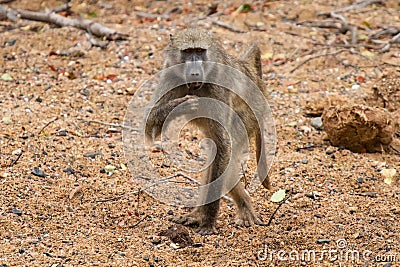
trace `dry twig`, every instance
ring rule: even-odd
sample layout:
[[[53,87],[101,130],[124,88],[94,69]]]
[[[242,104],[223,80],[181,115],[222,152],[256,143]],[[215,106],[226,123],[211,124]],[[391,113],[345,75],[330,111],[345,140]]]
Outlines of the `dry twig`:
[[[43,126],[41,130],[39,131],[38,135],[40,135],[44,130],[46,128],[51,124],[57,120],[58,120],[58,117],[56,117],[54,118]]]
[[[341,50],[340,50],[330,53],[316,55],[308,58],[295,67],[291,70],[290,69],[290,73],[292,73],[308,62],[315,59],[322,57],[338,55],[339,54],[346,51],[347,50],[343,49]]]
[[[112,123],[104,122],[96,120],[93,120],[79,119],[80,120],[87,123],[94,123],[108,126],[113,127],[118,127],[129,130],[138,132],[139,130],[139,129],[124,125],[116,123]]]
[[[7,17],[10,21],[15,21],[15,17],[30,20],[43,22],[50,23],[54,24],[60,27],[66,27],[68,26],[78,28],[84,30],[89,33],[101,38],[104,38],[108,40],[123,40],[127,39],[128,35],[121,33],[95,22],[83,18],[75,19],[67,18],[63,16],[57,14],[52,10],[44,12],[31,11],[22,9],[14,9],[2,7],[0,5],[0,16]]]
[[[228,24],[217,20],[215,20],[208,18],[212,23],[213,24],[218,26],[229,30],[233,32],[240,33],[246,33],[246,31],[239,29]]]
[[[145,215],[145,216],[134,224],[127,227],[130,228],[134,228],[140,224],[142,222],[149,217],[149,215]]]
[[[21,150],[21,153],[19,153],[16,159],[11,162],[8,166],[9,167],[11,167],[15,165],[21,157],[23,155],[24,151],[25,150]]]
[[[287,197],[283,200],[282,200],[274,211],[271,215],[266,225],[264,226],[269,226],[271,223],[276,213],[281,206],[290,198],[292,194],[291,195],[291,191],[289,191],[289,193]]]
[[[363,8],[369,5],[376,4],[380,4],[384,2],[383,0],[367,0],[349,6],[347,7],[341,8],[337,10],[333,11],[335,13],[342,13],[354,10]],[[319,16],[328,15],[332,12],[329,12],[324,12],[318,14]]]

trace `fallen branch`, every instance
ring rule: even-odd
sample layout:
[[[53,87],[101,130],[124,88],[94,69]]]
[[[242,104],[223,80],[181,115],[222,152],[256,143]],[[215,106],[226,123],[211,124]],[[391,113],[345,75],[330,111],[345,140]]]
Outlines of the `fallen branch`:
[[[84,30],[89,33],[98,37],[107,39],[108,40],[123,40],[127,39],[128,35],[121,33],[100,24],[87,19],[80,18],[76,19],[67,18],[63,16],[56,14],[52,9],[46,12],[42,12],[32,11],[20,9],[15,9],[0,7],[0,16],[7,17],[9,20],[14,21],[15,14],[20,18],[30,20],[43,22],[50,23],[54,24],[60,27],[69,27],[67,26],[78,28]]]
[[[338,55],[339,54],[346,51],[347,50],[343,49],[330,53],[322,54],[313,56],[308,58],[295,67],[291,70],[290,69],[290,73],[292,73],[308,62],[315,59],[322,57]]]
[[[216,25],[223,28],[227,29],[233,32],[240,33],[246,33],[246,31],[239,29],[228,24],[217,20],[215,20],[208,18],[208,20],[212,22],[212,24]]]
[[[93,35],[88,32],[85,34],[87,38],[92,45],[97,47],[104,48],[108,45],[108,43],[97,39],[96,38],[95,39]]]
[[[392,44],[398,42],[399,42],[400,38],[400,31],[398,34],[397,32],[397,36],[396,34],[392,39],[388,41],[384,47],[379,50],[379,52],[388,52],[390,49]]]
[[[339,29],[342,34],[344,34],[348,31],[352,32],[351,33],[351,44],[356,44],[357,42],[357,28],[354,26],[350,26],[348,22],[343,16],[338,14],[334,12],[331,12],[330,15],[333,18],[337,19],[341,21],[341,28]]]
[[[369,5],[376,4],[380,4],[384,2],[383,0],[367,0],[349,6],[347,7],[341,8],[337,10],[333,11],[335,13],[342,13],[354,10],[363,8]],[[318,16],[321,16],[328,15],[332,12],[323,12],[322,13],[318,13]]]
[[[96,120],[93,120],[79,119],[80,120],[87,123],[94,123],[108,126],[113,127],[119,127],[125,129],[134,131],[139,132],[139,129],[128,126],[123,125],[116,123],[112,123],[104,122]]]
[[[355,26],[349,25],[349,24],[346,18],[341,15],[340,15],[335,12],[328,12],[330,13],[325,13],[326,16],[334,19],[338,21],[329,20],[321,21],[306,21],[298,24],[300,25],[310,27],[327,28],[338,29],[340,33],[345,34],[348,32],[352,33],[351,34],[350,38],[353,45],[357,43],[357,29]]]

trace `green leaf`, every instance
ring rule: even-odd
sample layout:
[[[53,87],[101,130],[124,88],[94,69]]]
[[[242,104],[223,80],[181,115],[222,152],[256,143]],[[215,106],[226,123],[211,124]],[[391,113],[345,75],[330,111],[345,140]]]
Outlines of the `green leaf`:
[[[284,189],[281,189],[277,191],[271,196],[271,201],[277,203],[283,201],[285,198],[286,194]]]
[[[96,12],[92,11],[94,12],[89,12],[88,15],[90,17],[97,17],[97,16]]]
[[[116,167],[112,165],[107,165],[103,168],[108,172],[109,172],[113,173],[116,169]]]
[[[244,4],[240,6],[239,6],[235,12],[235,13],[239,14],[237,13],[246,13],[252,11],[252,8],[250,4]]]
[[[288,123],[285,125],[287,126],[293,127],[297,126],[297,122],[295,121],[293,121]]]
[[[3,75],[2,73],[1,79],[4,81],[13,81],[13,79],[8,73],[4,73]]]
[[[250,4],[243,4],[242,7],[242,11],[240,12],[251,12],[252,10],[252,8]]]
[[[3,117],[2,120],[5,124],[11,124],[12,122],[10,118],[8,117]]]

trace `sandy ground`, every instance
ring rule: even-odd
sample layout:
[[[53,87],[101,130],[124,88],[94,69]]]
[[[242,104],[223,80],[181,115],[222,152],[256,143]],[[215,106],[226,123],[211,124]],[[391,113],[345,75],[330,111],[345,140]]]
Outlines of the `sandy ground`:
[[[325,20],[316,13],[335,10],[353,4],[347,1],[262,1],[252,3],[253,12],[233,14],[241,3],[227,2],[220,5],[214,18],[246,32],[238,33],[212,24],[209,19],[198,20],[206,15],[210,4],[205,1],[111,1],[72,1],[72,18],[81,15],[129,35],[129,40],[112,42],[104,49],[91,46],[83,30],[72,28],[59,28],[43,23],[23,20],[15,23],[0,20],[0,108],[0,266],[400,266],[400,241],[399,236],[400,192],[399,183],[386,184],[380,171],[384,169],[395,169],[400,173],[400,155],[394,151],[379,153],[356,153],[333,146],[326,140],[324,131],[317,130],[310,125],[311,118],[305,115],[306,104],[314,96],[337,94],[351,102],[367,104],[374,84],[386,85],[380,79],[383,74],[400,69],[400,52],[398,44],[394,44],[387,53],[381,53],[365,40],[368,35],[388,26],[400,28],[400,8],[397,1],[385,1],[384,5],[375,4],[341,14],[358,29],[358,45],[348,46],[350,33],[342,34],[336,29],[302,26],[298,22]],[[122,124],[133,93],[162,68],[162,50],[168,42],[169,35],[189,25],[205,28],[221,39],[225,49],[235,55],[251,40],[257,40],[263,53],[263,74],[277,130],[277,152],[271,171],[272,190],[261,189],[251,194],[257,212],[266,223],[279,204],[269,201],[272,193],[282,188],[293,194],[278,210],[269,226],[236,227],[233,223],[236,212],[233,204],[223,200],[217,224],[218,235],[200,236],[190,227],[184,228],[195,245],[180,248],[161,232],[174,225],[169,219],[174,215],[184,214],[188,210],[165,205],[144,193],[138,193],[140,186],[132,179],[139,174],[128,172],[123,150],[121,128],[97,123],[92,121]],[[22,0],[9,3],[9,7],[41,10],[61,5],[56,1]],[[140,18],[134,12],[161,14],[172,11],[167,18]],[[255,166],[250,164],[245,176],[252,177]],[[387,41],[392,37],[384,36],[378,40]],[[324,55],[305,62],[314,55]],[[395,139],[399,139],[398,124]]]

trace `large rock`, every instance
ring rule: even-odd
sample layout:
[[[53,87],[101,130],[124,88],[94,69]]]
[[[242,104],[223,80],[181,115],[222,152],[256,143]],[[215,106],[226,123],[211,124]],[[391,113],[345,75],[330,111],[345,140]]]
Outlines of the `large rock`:
[[[387,149],[393,139],[394,131],[393,123],[388,114],[384,109],[365,106],[363,105],[348,105],[344,106],[332,106],[324,110],[322,117],[325,130],[331,142],[335,146],[342,146],[354,152],[381,152]]]

